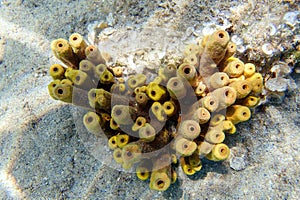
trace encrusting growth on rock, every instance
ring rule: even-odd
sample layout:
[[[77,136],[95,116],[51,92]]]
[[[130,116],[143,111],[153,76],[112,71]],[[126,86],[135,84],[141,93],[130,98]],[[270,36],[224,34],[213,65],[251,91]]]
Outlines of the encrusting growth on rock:
[[[51,66],[49,72],[53,80],[47,87],[51,98],[86,108],[88,112],[83,116],[83,122],[87,130],[96,137],[105,134],[108,138],[108,146],[111,150],[115,161],[125,169],[136,168],[137,177],[142,180],[150,179],[149,185],[151,189],[162,191],[166,190],[177,180],[176,163],[180,164],[184,173],[188,175],[193,175],[202,168],[201,159],[208,159],[214,161],[222,161],[227,159],[230,153],[230,149],[226,144],[226,134],[233,134],[237,131],[235,125],[250,119],[252,109],[259,104],[263,85],[262,75],[256,71],[255,65],[251,63],[245,63],[234,57],[236,46],[231,40],[227,31],[219,30],[207,36],[198,44],[187,45],[183,52],[184,58],[180,59],[181,63],[170,62],[157,67],[158,75],[154,80],[148,80],[144,74],[131,75],[125,80],[122,76],[122,68],[109,66],[105,58],[96,46],[87,44],[79,33],[72,34],[68,41],[64,39],[56,39],[50,44],[54,55],[66,65],[55,64]]]

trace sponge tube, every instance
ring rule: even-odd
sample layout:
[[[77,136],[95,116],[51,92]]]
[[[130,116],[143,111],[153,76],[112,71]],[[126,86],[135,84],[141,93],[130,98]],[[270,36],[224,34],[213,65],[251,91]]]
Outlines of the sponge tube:
[[[103,131],[101,127],[101,124],[103,124],[101,117],[96,114],[97,113],[91,112],[89,112],[84,115],[83,122],[88,131],[92,133],[97,136],[100,136]]]
[[[53,40],[51,43],[51,48],[53,52],[54,55],[65,64],[70,67],[76,69],[78,69],[79,61],[78,57],[74,54],[70,45],[67,40],[60,38],[59,39]]]
[[[197,146],[195,142],[187,140],[188,139],[183,138],[179,138],[175,140],[175,148],[177,152],[183,156],[188,156],[193,154],[197,148]]]
[[[186,91],[185,86],[182,80],[178,77],[173,77],[168,81],[167,85],[167,89],[170,94],[170,96],[174,99],[179,99],[177,100],[184,98],[186,95]]]
[[[69,42],[73,50],[73,51],[79,58],[81,60],[85,59],[86,55],[85,54],[85,49],[87,46],[87,45],[82,36],[78,33],[73,33],[69,38]]]
[[[144,126],[139,129],[139,136],[143,141],[148,142],[152,142],[155,138],[156,132],[152,125],[148,123],[147,122]]]
[[[106,62],[104,58],[102,57],[101,53],[97,47],[93,45],[90,45],[86,47],[85,52],[86,58],[92,62],[96,65],[101,64],[105,64]]]
[[[233,124],[237,124],[241,122],[243,122],[249,120],[251,116],[251,112],[249,108],[245,106],[237,105],[232,105],[227,109],[226,116],[227,120],[233,121],[232,122]]]
[[[131,117],[131,115],[134,111],[132,107],[123,105],[115,105],[112,109],[112,110],[111,114],[113,118],[118,125],[127,125],[132,124],[134,123]]]
[[[55,80],[58,79],[60,80],[65,79],[65,69],[62,65],[58,64],[53,64],[50,68],[49,72],[51,77]]]
[[[191,140],[193,140],[199,136],[201,129],[199,123],[193,120],[186,120],[182,122],[181,122],[178,129],[178,133],[182,135],[185,138]]]
[[[230,153],[230,150],[226,144],[220,143],[221,144],[216,144],[213,148],[210,154],[209,154],[205,157],[208,158],[210,160],[216,161],[220,161],[224,160],[228,158]]]

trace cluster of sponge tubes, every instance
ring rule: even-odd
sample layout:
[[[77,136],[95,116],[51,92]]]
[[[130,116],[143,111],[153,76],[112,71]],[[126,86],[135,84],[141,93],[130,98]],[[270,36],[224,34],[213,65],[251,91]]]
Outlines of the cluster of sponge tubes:
[[[262,90],[263,82],[261,74],[256,72],[255,65],[243,62],[233,56],[236,49],[235,44],[231,42],[227,32],[219,30],[206,37],[198,44],[187,45],[184,51],[184,57],[179,64],[169,63],[159,66],[158,75],[153,81],[149,82],[144,74],[138,74],[130,76],[125,80],[122,76],[122,68],[107,66],[106,61],[100,52],[95,46],[86,44],[81,35],[75,33],[70,36],[69,41],[62,39],[54,40],[51,45],[54,55],[64,63],[68,68],[55,64],[50,67],[50,74],[54,79],[48,86],[49,94],[55,99],[74,104],[89,109],[83,118],[83,122],[88,131],[97,136],[104,134],[108,137],[108,146],[113,152],[113,156],[116,162],[121,164],[124,169],[135,167],[137,176],[140,180],[146,180],[150,178],[150,188],[155,190],[164,191],[177,180],[177,174],[174,168],[180,164],[184,174],[192,175],[202,168],[201,159],[205,158],[215,161],[221,161],[228,158],[230,151],[227,145],[223,143],[226,134],[232,134],[236,132],[236,124],[249,120],[251,116],[250,108],[254,108],[259,102],[259,96]]]

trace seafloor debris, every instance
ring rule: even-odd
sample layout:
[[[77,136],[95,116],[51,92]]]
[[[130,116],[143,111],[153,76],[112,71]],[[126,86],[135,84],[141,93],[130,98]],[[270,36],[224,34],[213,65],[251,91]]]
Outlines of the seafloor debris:
[[[274,62],[271,68],[269,73],[265,77],[265,90],[262,92],[266,99],[272,99],[272,102],[276,102],[280,103],[284,97],[286,92],[294,90],[298,87],[297,86],[295,82],[291,77],[290,75],[294,69],[295,64],[290,65],[286,62],[297,62],[293,55],[292,54],[292,58],[285,60],[287,61],[282,61]]]
[[[150,188],[161,191],[166,190],[177,178],[176,167],[179,162],[183,171],[186,175],[192,175],[202,168],[201,159],[220,161],[227,159],[230,153],[230,149],[224,142],[225,134],[234,134],[236,130],[235,124],[249,120],[251,116],[251,110],[259,103],[263,85],[263,79],[261,74],[257,72],[254,64],[243,62],[234,56],[237,46],[231,41],[227,31],[217,30],[203,39],[200,43],[187,45],[183,52],[184,56],[180,63],[165,62],[158,67],[158,75],[151,83],[145,74],[130,75],[125,81],[122,76],[123,72],[121,67],[108,66],[106,58],[95,46],[86,44],[81,35],[75,33],[70,36],[69,41],[62,39],[54,40],[51,45],[54,55],[64,63],[67,67],[57,64],[50,66],[50,74],[54,79],[48,86],[49,94],[55,99],[86,108],[88,112],[83,116],[83,122],[88,131],[97,137],[104,133],[108,138],[108,145],[116,162],[121,164],[124,169],[135,167],[137,176],[140,180],[146,180],[150,178]]]

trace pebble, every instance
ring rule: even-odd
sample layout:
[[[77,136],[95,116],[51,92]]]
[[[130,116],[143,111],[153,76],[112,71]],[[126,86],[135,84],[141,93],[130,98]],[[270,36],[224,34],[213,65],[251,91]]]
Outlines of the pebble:
[[[270,70],[272,73],[275,73],[276,77],[283,77],[291,73],[291,69],[288,65],[287,63],[280,61],[273,66],[272,67]]]
[[[240,171],[245,169],[247,165],[247,164],[245,160],[244,156],[240,157],[232,157],[229,162],[230,166],[233,170]]]
[[[105,28],[102,32],[102,34],[107,36],[111,35],[117,31],[116,29],[109,27],[107,28]]]
[[[211,23],[207,23],[209,24],[205,24],[207,25],[203,28],[202,33],[204,36],[212,34],[216,29],[215,25]]]
[[[300,11],[292,11],[294,12],[289,12],[285,13],[284,18],[283,16],[283,20],[285,23],[286,24],[293,27],[297,24],[295,23],[299,23],[298,15],[300,15]]]
[[[232,147],[229,159],[229,164],[231,168],[237,171],[239,171],[243,170],[247,167],[248,163],[246,157],[246,149],[242,147]]]
[[[113,26],[116,22],[116,21],[112,13],[109,13],[107,17],[106,16],[106,20],[109,26]]]
[[[262,52],[268,56],[271,56],[272,55],[274,51],[274,47],[269,43],[264,43],[266,44],[263,44],[262,48]]]
[[[271,23],[269,24],[268,24],[266,28],[270,36],[276,35],[275,34],[277,31],[277,29],[275,25]]]
[[[239,45],[243,44],[243,40],[240,36],[236,35],[233,35],[231,38],[232,42],[233,42],[237,45]]]
[[[268,79],[270,80],[266,81],[265,86],[268,90],[272,91],[283,92],[287,90],[288,86],[288,79],[287,79],[280,77],[276,77],[278,78]]]

